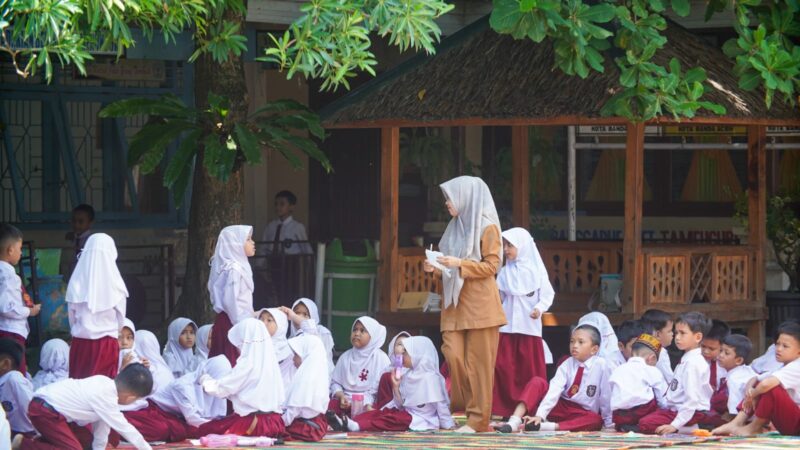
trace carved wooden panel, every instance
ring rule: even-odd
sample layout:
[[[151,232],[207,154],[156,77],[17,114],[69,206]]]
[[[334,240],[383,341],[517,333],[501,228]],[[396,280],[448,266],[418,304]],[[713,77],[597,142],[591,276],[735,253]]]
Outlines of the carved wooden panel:
[[[621,273],[622,267],[621,246],[613,245],[606,249],[554,248],[547,246],[540,246],[540,253],[549,275],[554,289],[556,293],[581,293],[592,294],[600,285],[600,275],[608,273]]]
[[[747,255],[733,255],[731,256],[713,256],[713,263],[712,288],[711,302],[719,302],[744,301],[748,300],[748,282],[749,275]]]
[[[711,287],[712,255],[707,253],[700,253],[698,254],[692,254],[691,259],[689,297],[689,303],[706,303],[710,301],[711,297]]]
[[[399,257],[401,278],[400,276],[400,293],[407,292],[417,292],[422,291],[429,292],[442,293],[441,278],[424,272],[423,265],[425,257],[421,255],[401,255]]]
[[[646,292],[649,303],[686,303],[687,277],[687,257],[682,255],[668,256],[662,256],[650,255],[647,257],[646,270]]]

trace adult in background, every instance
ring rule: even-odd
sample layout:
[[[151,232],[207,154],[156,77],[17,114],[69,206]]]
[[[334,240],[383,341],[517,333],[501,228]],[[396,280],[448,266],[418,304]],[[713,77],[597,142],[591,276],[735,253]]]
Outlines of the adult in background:
[[[502,240],[498,214],[488,187],[479,177],[460,176],[440,185],[446,200],[446,207],[452,218],[439,242],[439,249],[444,255],[437,260],[447,269],[440,272],[426,261],[424,270],[442,276],[444,291],[441,329],[443,336],[443,351],[449,367],[451,382],[451,407],[453,411],[465,410],[468,422],[456,431],[463,433],[469,433],[489,431],[494,373],[499,337],[499,327],[506,324],[495,277],[502,261]]]

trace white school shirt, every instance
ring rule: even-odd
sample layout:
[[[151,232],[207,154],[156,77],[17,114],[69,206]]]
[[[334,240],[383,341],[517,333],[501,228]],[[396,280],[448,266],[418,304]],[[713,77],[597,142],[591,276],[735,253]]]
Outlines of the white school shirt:
[[[299,241],[307,241],[308,239],[305,228],[303,224],[295,220],[291,216],[282,221],[279,219],[275,219],[266,226],[262,235],[262,241],[266,241],[271,243],[263,245],[264,252],[269,255],[273,253],[273,246],[272,242],[275,241],[275,235],[278,225],[282,223],[282,225],[278,241],[280,241],[280,252],[289,255],[312,254],[313,250],[307,242],[297,243]]]
[[[333,355],[334,343],[332,336],[329,330],[323,326],[319,325],[312,319],[306,319],[301,322],[301,328],[291,337],[299,336],[305,334],[318,336],[322,341],[325,349],[329,372],[329,376],[331,375],[334,369]]]
[[[541,313],[548,311],[553,302],[554,292],[550,283],[542,283],[542,287],[530,296],[512,296],[501,291],[502,301],[502,306],[508,323],[500,328],[500,333],[514,333],[542,337],[542,323],[541,316],[537,319],[532,319],[530,315],[536,307]]]
[[[375,403],[381,377],[384,372],[383,369],[390,365],[389,357],[381,350],[376,350],[379,352],[374,359],[372,367],[364,367],[362,372],[366,379],[362,381],[353,389],[347,389],[337,382],[331,379],[331,386],[330,390],[331,396],[340,391],[344,393],[349,400],[354,393],[364,394],[364,405],[372,405]]]
[[[656,366],[661,372],[664,378],[665,382],[669,383],[674,376],[673,370],[671,364],[669,353],[666,348],[662,347],[659,356]]]
[[[734,415],[738,414],[737,407],[744,398],[746,385],[752,378],[757,377],[756,373],[749,365],[742,365],[734,368],[727,372],[726,380],[728,391],[728,403],[727,401],[728,412]]]
[[[68,315],[72,337],[95,340],[107,337],[118,338],[120,329],[124,326],[125,314],[123,303],[121,311],[118,307],[92,313],[89,308],[88,303],[84,302],[78,303],[68,302]]]
[[[612,354],[608,357],[606,359],[612,371],[618,367],[625,364],[626,360],[624,356],[621,351],[617,350],[617,351],[610,353]],[[660,375],[660,370],[659,373]]]
[[[11,434],[10,425],[7,419],[4,411],[0,407],[0,450],[11,450]]]
[[[666,403],[664,396],[668,387],[661,373],[656,367],[648,365],[642,357],[632,356],[627,362],[614,369],[609,379],[610,393],[610,407],[612,411],[629,409],[646,404],[652,400],[656,400],[660,408],[666,408]]]
[[[383,407],[382,410],[394,408],[405,411],[411,415],[412,421],[409,427],[409,431],[425,431],[454,428],[455,422],[451,415],[449,401],[434,402],[415,406],[398,406],[394,399],[393,399]]]
[[[33,386],[31,382],[17,370],[13,370],[0,377],[0,400],[4,409],[12,431],[16,432],[27,433],[35,431],[33,426],[28,417],[28,407],[33,397]]]
[[[762,374],[758,376],[759,381],[762,381],[770,376],[776,377],[797,406],[800,407],[800,358],[786,364],[783,367],[770,374]]]
[[[684,426],[694,415],[698,411],[710,411],[710,399],[713,393],[710,381],[710,365],[702,355],[700,347],[685,353],[675,370],[673,378],[669,384],[669,388],[666,395],[667,407],[672,410],[677,411],[677,415],[671,423],[672,426],[678,429]]]
[[[559,366],[553,378],[551,379],[547,393],[537,409],[536,416],[546,419],[560,398],[574,402],[578,404],[585,409],[600,414],[603,418],[605,426],[610,427],[613,423],[610,406],[610,392],[608,388],[608,380],[611,371],[606,360],[598,356],[593,356],[583,363],[579,362],[572,356]],[[580,388],[574,396],[569,397],[567,393],[574,380],[578,369],[581,365],[585,366],[581,381]]]
[[[119,408],[118,401],[118,394],[114,380],[99,374],[85,379],[68,379],[45,386],[37,391],[35,397],[40,398],[49,404],[68,421],[83,426],[91,423],[94,436],[92,446],[93,450],[104,450],[108,442],[108,434],[111,429],[115,430],[128,442],[140,450],[151,450],[151,447],[142,436],[125,418]]]
[[[16,273],[13,266],[4,261],[0,261],[0,330],[17,334],[27,339],[29,331],[28,321],[27,320],[30,315],[30,308],[26,307],[22,299],[22,282],[20,278]]]
[[[771,373],[783,367],[783,363],[777,361],[775,351],[775,344],[772,344],[764,354],[753,360],[750,366],[757,374]]]

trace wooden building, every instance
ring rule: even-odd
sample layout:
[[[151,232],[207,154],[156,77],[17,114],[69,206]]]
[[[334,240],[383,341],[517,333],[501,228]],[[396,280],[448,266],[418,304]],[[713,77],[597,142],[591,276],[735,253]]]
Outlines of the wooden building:
[[[624,225],[622,242],[546,241],[538,244],[556,291],[556,303],[563,306],[544,315],[545,326],[570,325],[586,312],[584,303],[599,284],[599,274],[623,273],[622,312],[610,315],[614,322],[636,317],[648,308],[659,308],[676,314],[691,310],[701,311],[747,331],[757,348],[763,347],[766,314],[764,278],[767,126],[800,126],[799,112],[778,102],[767,110],[762,91],[741,91],[730,60],[717,48],[671,21],[665,33],[669,43],[654,58],[665,67],[671,58],[677,58],[684,69],[700,65],[707,70],[708,86],[704,99],[723,105],[727,111],[722,117],[703,110],[694,119],[677,122],[669,115],[647,123],[630,123],[622,117],[602,117],[599,110],[618,88],[619,70],[610,58],[606,58],[605,73],[592,72],[586,79],[566,76],[554,67],[552,45],[498,35],[489,26],[485,17],[443,41],[435,56],[416,56],[324,108],[321,112],[327,129],[381,129],[380,185],[380,236],[381,248],[379,320],[391,326],[411,328],[438,327],[438,314],[397,312],[396,308],[401,292],[439,290],[438,281],[422,272],[423,252],[420,247],[400,248],[398,242],[400,155],[400,128],[427,127],[508,126],[512,128],[513,206],[514,226],[530,226],[528,136],[530,126],[614,125],[626,127],[624,151]],[[646,126],[690,125],[746,127],[747,178],[749,226],[747,245],[721,245],[651,244],[642,242],[642,210],[644,191],[643,161]]]

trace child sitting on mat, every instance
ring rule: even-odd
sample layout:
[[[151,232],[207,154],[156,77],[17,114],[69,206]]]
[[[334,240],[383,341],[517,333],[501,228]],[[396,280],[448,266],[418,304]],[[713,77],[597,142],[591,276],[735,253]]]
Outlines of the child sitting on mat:
[[[638,419],[661,408],[666,408],[664,397],[668,386],[656,366],[661,347],[659,340],[648,334],[641,334],[634,342],[631,347],[631,355],[625,363],[614,369],[609,380],[611,392],[610,399],[613,421],[617,430],[625,432],[633,431],[638,432]]]
[[[320,440],[325,436],[328,426],[325,414],[329,400],[328,389],[330,381],[327,372],[326,352],[322,341],[318,336],[310,335],[302,335],[288,340],[288,345],[293,353],[293,362],[297,369],[290,384],[287,388],[285,410],[282,417],[286,428],[286,432],[292,439],[310,442],[315,442]]]
[[[176,378],[180,377],[187,373],[192,372],[197,368],[197,360],[194,354],[194,349],[196,338],[197,326],[191,319],[180,317],[172,321],[168,328],[168,339],[162,356]]]

